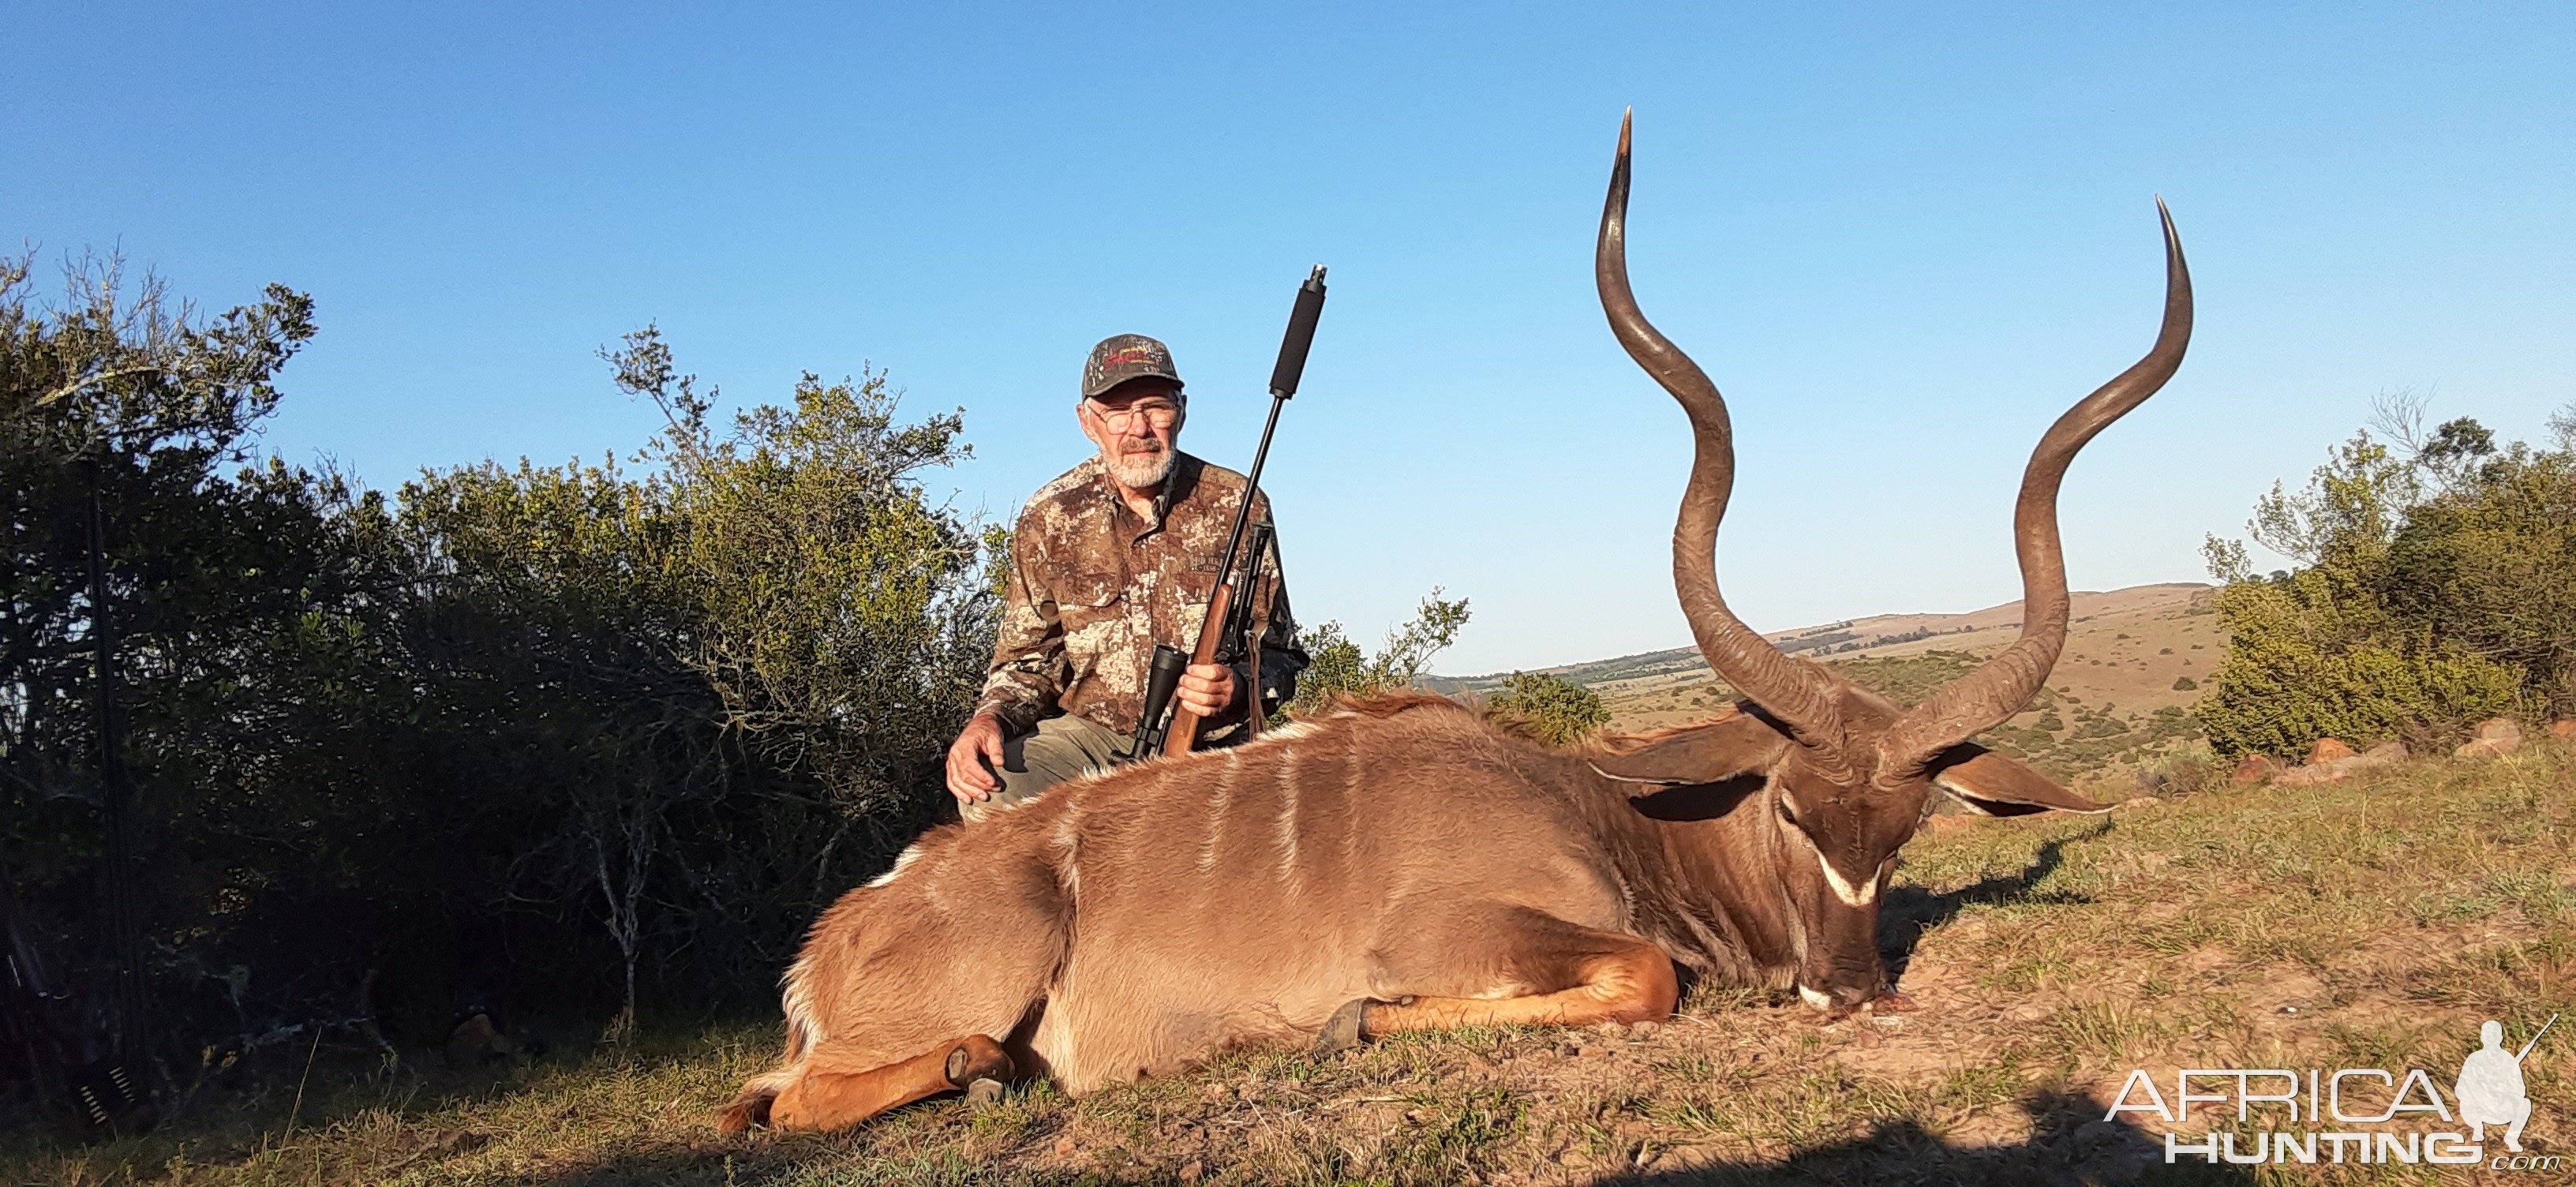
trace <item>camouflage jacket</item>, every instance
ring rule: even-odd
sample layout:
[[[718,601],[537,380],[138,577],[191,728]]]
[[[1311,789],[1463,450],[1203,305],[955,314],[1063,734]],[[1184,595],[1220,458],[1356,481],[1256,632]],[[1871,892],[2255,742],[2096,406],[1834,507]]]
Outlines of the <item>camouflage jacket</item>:
[[[977,709],[994,713],[1014,733],[1031,730],[1039,719],[1062,711],[1130,736],[1142,711],[1143,687],[1153,647],[1160,641],[1189,652],[1196,641],[1215,587],[1219,557],[1245,484],[1243,475],[1183,453],[1156,500],[1156,521],[1141,520],[1118,496],[1096,456],[1044,485],[1026,504],[1013,530],[1008,586],[993,659]],[[1309,660],[1298,644],[1275,545],[1266,559],[1253,621],[1263,623],[1258,681],[1265,713],[1293,697],[1297,674]],[[1220,745],[1241,736],[1242,699],[1208,739]],[[1270,517],[1265,495],[1254,505],[1254,521]],[[1249,687],[1245,663],[1237,663],[1238,688]]]

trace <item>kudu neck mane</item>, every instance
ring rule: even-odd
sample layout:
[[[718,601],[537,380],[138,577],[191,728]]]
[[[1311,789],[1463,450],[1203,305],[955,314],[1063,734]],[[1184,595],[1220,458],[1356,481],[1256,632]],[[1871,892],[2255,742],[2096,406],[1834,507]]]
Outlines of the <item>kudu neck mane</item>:
[[[1533,786],[1553,792],[1599,845],[1614,867],[1638,932],[1653,938],[1696,973],[1747,984],[1786,984],[1795,967],[1795,942],[1779,905],[1782,841],[1774,819],[1772,773],[1792,745],[1767,716],[1740,706],[1708,722],[1560,748],[1521,735],[1504,723],[1443,698],[1414,695],[1353,704],[1356,713],[1371,716],[1416,709],[1444,710],[1475,731]],[[1746,754],[1748,733],[1760,747]]]
[[[1798,766],[1817,777],[1838,769],[1835,757],[1793,739],[1791,728],[1751,702],[1741,702],[1711,721],[1641,734],[1610,737],[1571,755],[1584,769],[1564,785],[1586,789],[1575,796],[1631,887],[1640,925],[1697,970],[1752,984],[1785,984],[1797,962],[1794,925],[1782,907],[1782,872],[1791,852],[1777,808],[1781,776]],[[1829,676],[1834,715],[1863,730],[1876,730],[1904,712],[1888,699]],[[1883,794],[1864,777],[1851,783],[1849,795]]]

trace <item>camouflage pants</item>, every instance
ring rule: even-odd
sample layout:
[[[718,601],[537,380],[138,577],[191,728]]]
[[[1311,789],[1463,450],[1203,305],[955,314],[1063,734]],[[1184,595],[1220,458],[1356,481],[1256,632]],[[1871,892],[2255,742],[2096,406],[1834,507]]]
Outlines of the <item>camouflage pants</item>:
[[[1004,807],[1035,797],[1056,784],[1105,770],[1125,760],[1132,740],[1084,718],[1068,715],[1042,719],[1033,732],[1007,737],[1003,744],[1003,761],[997,773],[1003,787],[989,799],[960,807],[966,820],[977,821]]]

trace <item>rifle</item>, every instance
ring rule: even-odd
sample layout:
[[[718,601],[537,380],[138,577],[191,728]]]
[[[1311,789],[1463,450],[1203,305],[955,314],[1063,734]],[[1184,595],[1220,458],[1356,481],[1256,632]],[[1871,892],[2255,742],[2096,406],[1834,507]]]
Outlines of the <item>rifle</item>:
[[[0,879],[0,989],[0,1035],[23,1057],[41,1097],[49,1097],[71,1115],[84,1138],[134,1136],[152,1128],[158,1114],[136,1078],[97,1032],[75,1026],[67,1016],[72,1013],[69,998],[50,989],[32,936],[26,931],[6,879]]]
[[[1258,591],[1259,571],[1272,534],[1270,523],[1253,524],[1252,551],[1239,570],[1236,563],[1281,408],[1296,392],[1325,299],[1325,267],[1319,263],[1299,288],[1269,385],[1272,402],[1224,549],[1219,559],[1216,585],[1193,650],[1188,656],[1167,644],[1158,644],[1149,665],[1145,701],[1132,753],[1139,758],[1158,749],[1167,754],[1184,754],[1196,746],[1202,718],[1185,707],[1168,704],[1184,666],[1229,662],[1238,646],[1253,656],[1254,681],[1239,693],[1254,699],[1247,709],[1248,728],[1257,730],[1260,717],[1258,675],[1259,625],[1250,620]]]
[[[1220,586],[1209,616],[1224,615],[1224,626],[1212,636],[1218,641],[1209,662],[1229,666],[1248,659],[1252,695],[1259,689],[1259,636],[1265,625],[1252,621],[1262,578],[1261,569],[1272,544],[1274,525],[1267,520],[1251,523],[1248,548],[1229,585]],[[1165,750],[1170,742],[1169,727],[1173,717],[1164,711],[1191,656],[1169,645],[1158,643],[1150,661],[1145,696],[1146,711],[1141,718],[1129,753],[1139,757]],[[1257,734],[1262,716],[1256,711],[1247,716],[1247,729]],[[1209,637],[1207,627],[1202,624],[1202,638]]]
[[[2515,1057],[2517,1063],[2525,1059],[2538,1042],[2554,1025],[2560,1016],[2554,1013],[2541,1030],[2532,1037]]]

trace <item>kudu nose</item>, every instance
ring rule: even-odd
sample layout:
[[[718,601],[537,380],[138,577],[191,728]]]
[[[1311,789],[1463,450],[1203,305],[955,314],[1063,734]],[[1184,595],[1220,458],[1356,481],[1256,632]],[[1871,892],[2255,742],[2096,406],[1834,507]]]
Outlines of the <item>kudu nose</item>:
[[[1873,964],[1835,961],[1818,976],[1799,978],[1798,989],[1801,999],[1811,1007],[1829,1015],[1840,1016],[1868,1003],[1879,995],[1886,982],[1881,970]]]
[[[1852,982],[1846,981],[1821,989],[1799,982],[1798,990],[1801,1000],[1829,1018],[1838,1019],[1864,1007],[1876,1014],[1894,1014],[1914,1012],[1920,1008],[1915,1001],[1882,978],[1873,977],[1870,981]]]
[[[1839,985],[1828,988],[1820,988],[1802,983],[1798,987],[1799,997],[1810,1007],[1830,1016],[1840,1016],[1870,1001],[1876,994],[1876,988],[1848,985]]]

